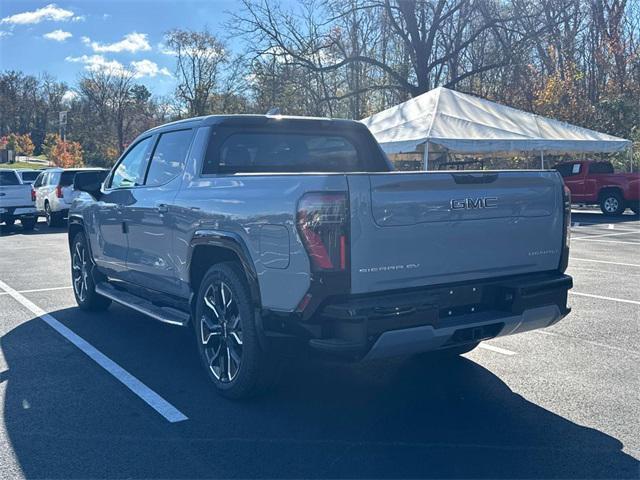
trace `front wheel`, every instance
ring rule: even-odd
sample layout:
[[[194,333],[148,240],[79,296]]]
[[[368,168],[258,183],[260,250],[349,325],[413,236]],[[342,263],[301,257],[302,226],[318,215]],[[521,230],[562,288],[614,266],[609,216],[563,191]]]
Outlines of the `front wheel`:
[[[111,300],[99,295],[95,290],[95,284],[91,273],[93,265],[87,245],[86,239],[84,233],[80,232],[75,235],[71,246],[72,268],[71,272],[72,276],[72,285],[75,298],[78,305],[83,310],[95,311],[107,309],[110,304]]]
[[[617,192],[610,192],[604,194],[601,199],[600,206],[601,210],[605,215],[612,216],[622,215],[625,209],[625,205],[624,200],[621,195]]]
[[[7,227],[12,227],[15,223],[15,217],[5,218],[4,222]]]
[[[206,273],[201,283],[197,297],[193,322],[199,355],[209,378],[219,393],[226,397],[237,399],[253,396],[262,391],[272,383],[274,368],[273,359],[268,357],[260,342],[249,288],[243,273],[237,264],[232,262],[225,262],[212,266]]]

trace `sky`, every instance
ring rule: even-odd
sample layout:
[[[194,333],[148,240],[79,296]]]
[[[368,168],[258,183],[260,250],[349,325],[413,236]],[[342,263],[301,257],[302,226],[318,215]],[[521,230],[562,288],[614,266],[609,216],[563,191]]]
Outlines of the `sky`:
[[[131,68],[138,82],[144,84],[156,95],[170,94],[175,88],[174,68],[175,60],[163,45],[163,36],[166,31],[175,28],[199,30],[206,27],[226,42],[231,50],[238,48],[237,42],[226,33],[224,24],[228,19],[228,12],[238,12],[239,2],[232,0],[153,0],[135,1],[115,0],[108,1],[88,0],[56,1],[0,0],[0,70],[18,70],[35,75],[46,72],[73,86],[84,70],[106,68]]]

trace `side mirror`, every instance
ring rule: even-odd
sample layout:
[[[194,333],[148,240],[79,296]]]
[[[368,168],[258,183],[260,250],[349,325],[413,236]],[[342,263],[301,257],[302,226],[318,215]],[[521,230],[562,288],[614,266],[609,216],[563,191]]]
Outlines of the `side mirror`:
[[[101,186],[108,173],[107,171],[90,171],[88,172],[79,172],[75,174],[73,186],[74,190],[82,191],[88,193],[96,199],[100,197],[101,193]]]

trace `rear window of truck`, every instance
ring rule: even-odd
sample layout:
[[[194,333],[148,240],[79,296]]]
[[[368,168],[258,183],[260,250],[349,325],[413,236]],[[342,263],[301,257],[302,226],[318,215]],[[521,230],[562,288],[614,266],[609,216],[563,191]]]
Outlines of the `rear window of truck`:
[[[0,171],[0,186],[11,186],[20,184],[18,177],[15,172],[11,171]]]
[[[380,153],[371,147],[376,147],[375,142],[356,132],[344,134],[338,132],[312,133],[293,131],[288,132],[260,131],[239,131],[229,132],[219,129],[217,137],[211,142],[203,170],[203,174],[220,173],[248,173],[347,172],[387,171],[389,170]]]

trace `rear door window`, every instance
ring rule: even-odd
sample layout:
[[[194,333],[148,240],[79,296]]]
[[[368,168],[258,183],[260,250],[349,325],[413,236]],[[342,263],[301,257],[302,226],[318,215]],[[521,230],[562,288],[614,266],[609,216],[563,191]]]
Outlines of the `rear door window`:
[[[147,175],[145,185],[152,186],[162,185],[173,179],[182,172],[185,162],[187,153],[189,148],[193,131],[192,129],[162,133],[154,150]]]
[[[0,171],[0,186],[8,186],[19,185],[20,182],[15,172],[11,171]]]
[[[59,185],[64,186],[69,186],[73,184],[74,179],[77,172],[75,171],[66,171],[61,174]]]

